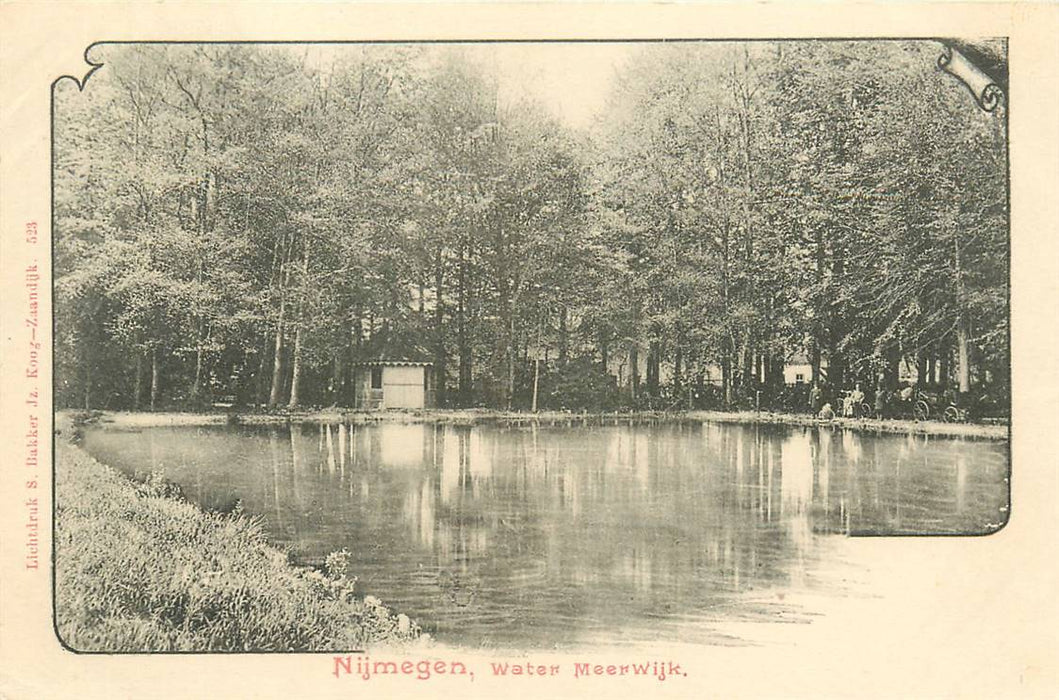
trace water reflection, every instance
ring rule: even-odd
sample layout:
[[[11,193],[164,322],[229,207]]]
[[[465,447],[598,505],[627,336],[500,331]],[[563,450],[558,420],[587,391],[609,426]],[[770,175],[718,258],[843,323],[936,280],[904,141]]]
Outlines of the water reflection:
[[[568,427],[453,426],[428,424],[320,425],[285,427],[158,428],[141,431],[89,430],[84,446],[101,461],[138,475],[160,470],[205,508],[229,508],[239,499],[247,512],[261,516],[274,541],[289,546],[302,561],[319,562],[332,550],[349,548],[362,592],[375,594],[415,617],[444,641],[479,646],[552,646],[660,638],[707,642],[727,641],[726,622],[776,619],[777,607],[761,595],[830,586],[824,573],[833,565],[826,535],[836,533],[983,532],[1002,521],[1006,502],[1006,446],[993,443],[860,434],[839,429],[675,423],[646,426]]]

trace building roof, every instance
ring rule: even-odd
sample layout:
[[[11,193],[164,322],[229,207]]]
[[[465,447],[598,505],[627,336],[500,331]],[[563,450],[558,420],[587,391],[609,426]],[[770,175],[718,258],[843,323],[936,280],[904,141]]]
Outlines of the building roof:
[[[811,358],[807,352],[797,351],[786,361],[787,366],[796,365],[811,365]],[[828,364],[828,360],[825,353],[821,352],[820,362],[822,367],[826,367]]]
[[[428,361],[418,361],[395,359],[389,359],[379,358],[381,359],[364,360],[352,362],[353,366],[433,366],[433,363]]]
[[[411,337],[394,337],[391,333],[390,337],[381,336],[367,341],[359,347],[354,358],[353,365],[424,366],[432,366],[431,354],[426,348],[419,344],[418,339]]]

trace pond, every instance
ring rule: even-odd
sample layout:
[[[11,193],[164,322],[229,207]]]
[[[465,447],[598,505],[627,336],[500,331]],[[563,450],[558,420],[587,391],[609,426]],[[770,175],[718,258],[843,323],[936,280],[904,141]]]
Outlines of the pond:
[[[793,601],[845,595],[856,573],[843,558],[851,534],[983,534],[999,528],[1009,505],[1007,443],[857,432],[839,428],[672,422],[612,425],[449,425],[422,423],[180,427],[87,429],[83,445],[92,456],[138,479],[157,471],[205,509],[229,510],[239,501],[246,512],[260,517],[272,542],[290,549],[298,563],[320,564],[329,552],[347,548],[360,593],[374,596],[416,620],[440,642],[468,648],[557,649],[664,641],[715,644],[744,644],[746,623],[806,620],[818,612]]]

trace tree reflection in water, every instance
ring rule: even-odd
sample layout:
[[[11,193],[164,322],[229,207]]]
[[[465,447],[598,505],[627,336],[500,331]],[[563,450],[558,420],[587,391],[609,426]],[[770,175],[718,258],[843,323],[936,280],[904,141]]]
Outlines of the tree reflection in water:
[[[100,460],[139,477],[158,469],[204,507],[219,509],[241,499],[246,512],[260,516],[272,538],[305,562],[320,563],[330,551],[348,548],[363,591],[417,618],[444,641],[475,646],[546,647],[656,639],[730,643],[729,622],[799,619],[814,612],[776,602],[802,590],[841,596],[841,565],[828,543],[835,534],[981,533],[1003,521],[1007,502],[1007,446],[1001,443],[861,433],[830,427],[748,426],[675,422],[649,425],[573,426],[458,426],[421,423],[268,427],[153,428],[139,432],[99,429],[86,431],[84,447]]]

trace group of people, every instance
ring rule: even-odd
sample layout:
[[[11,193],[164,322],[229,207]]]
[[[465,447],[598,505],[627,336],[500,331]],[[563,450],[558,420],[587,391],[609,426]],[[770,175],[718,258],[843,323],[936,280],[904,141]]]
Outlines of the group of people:
[[[902,406],[909,407],[917,396],[917,385],[913,382],[909,382],[890,392],[880,384],[874,392],[873,406],[866,405],[866,396],[860,383],[840,397],[834,399],[838,404],[838,412],[833,404],[828,401],[820,384],[813,384],[809,394],[809,408],[812,415],[824,420],[829,420],[839,417],[864,417],[870,413],[876,417],[883,417]],[[946,396],[950,403],[955,403],[957,399]]]
[[[941,419],[949,408],[956,407],[965,421],[968,415],[986,415],[1005,416],[1005,406],[981,388],[975,393],[962,393],[955,384],[947,382],[923,385],[914,380],[901,382],[896,387],[890,388],[881,376],[875,388],[867,397],[859,382],[851,389],[840,391],[831,388],[824,382],[813,382],[807,398],[810,414],[822,420],[830,420],[840,417],[863,418],[909,417]]]
[[[833,420],[837,415],[831,402],[825,400],[824,393],[819,384],[815,382],[810,389],[809,398],[809,407],[812,414],[823,420]],[[863,414],[863,407],[866,397],[860,383],[856,383],[854,389],[846,392],[840,400],[841,416],[846,417],[857,417]],[[883,397],[883,392],[876,391],[877,403]],[[876,405],[876,410],[881,414],[882,407]]]

